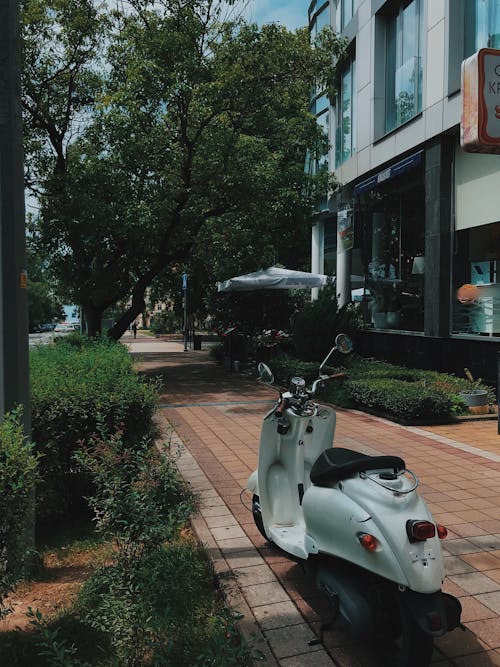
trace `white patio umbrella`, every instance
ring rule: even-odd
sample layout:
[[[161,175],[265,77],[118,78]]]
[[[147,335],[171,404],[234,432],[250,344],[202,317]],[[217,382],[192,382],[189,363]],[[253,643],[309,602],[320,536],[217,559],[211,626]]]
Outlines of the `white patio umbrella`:
[[[334,283],[335,277],[322,274],[304,272],[275,267],[271,267],[257,271],[228,279],[218,284],[218,292],[241,291],[249,291],[269,289],[310,289],[314,287],[321,287],[325,285]]]

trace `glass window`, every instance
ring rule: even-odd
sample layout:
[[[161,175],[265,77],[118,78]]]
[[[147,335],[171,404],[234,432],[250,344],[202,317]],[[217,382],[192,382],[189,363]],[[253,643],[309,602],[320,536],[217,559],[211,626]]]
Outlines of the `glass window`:
[[[336,8],[335,26],[338,30],[342,30],[345,28],[352,18],[354,13],[354,0],[338,0]]]
[[[399,126],[412,118],[421,111],[422,103],[421,95],[422,81],[421,46],[422,23],[421,0],[414,0],[409,3],[401,5],[398,13],[388,19],[386,27],[386,111],[385,128],[387,132]]]
[[[354,103],[355,97],[354,93],[355,79],[355,61],[353,58],[347,67],[340,76],[339,89],[337,97],[336,122],[335,145],[335,163],[337,167],[350,157],[355,152],[355,114]]]
[[[310,112],[316,115],[317,122],[321,130],[321,135],[320,140],[315,150],[308,150],[306,155],[305,166],[305,171],[311,176],[316,175],[323,171],[328,171],[329,137],[329,121],[330,117],[329,108],[329,101],[327,95],[323,94],[314,99],[310,105]],[[316,206],[316,210],[325,210],[327,207],[327,193],[326,190],[318,199]]]
[[[397,184],[392,180],[362,196],[363,237],[361,254],[365,279],[362,310],[366,326],[381,329],[392,329],[412,331],[423,331],[424,302],[425,192],[422,175],[406,178],[404,183]]]
[[[453,271],[452,314],[452,332],[456,334],[467,334],[489,336],[500,336],[500,221],[489,224],[456,231]]]
[[[314,17],[311,26],[311,34],[313,38],[325,27],[330,26],[330,9],[329,4],[327,4],[320,9]],[[318,3],[319,6],[322,3]]]
[[[500,0],[466,0],[465,5],[465,56],[467,57],[483,47],[500,48]]]

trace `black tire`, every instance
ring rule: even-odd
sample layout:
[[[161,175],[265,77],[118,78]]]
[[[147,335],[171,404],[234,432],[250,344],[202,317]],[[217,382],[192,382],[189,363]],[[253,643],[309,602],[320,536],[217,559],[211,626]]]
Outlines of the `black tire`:
[[[384,596],[385,604],[390,606],[384,609],[381,615],[387,624],[379,634],[378,645],[381,666],[386,667],[426,667],[430,666],[433,650],[433,637],[424,632],[417,623],[411,613],[403,603],[397,591],[392,591],[389,595]]]
[[[254,494],[252,498],[252,512],[255,524],[261,534],[266,541],[270,541],[265,532],[261,513],[260,500],[258,495]]]

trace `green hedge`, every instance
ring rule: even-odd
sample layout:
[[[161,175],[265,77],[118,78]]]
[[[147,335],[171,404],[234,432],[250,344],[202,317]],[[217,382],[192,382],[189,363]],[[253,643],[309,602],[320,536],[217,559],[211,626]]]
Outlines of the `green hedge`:
[[[153,433],[153,417],[157,402],[155,390],[141,381],[133,367],[132,357],[124,346],[105,339],[91,340],[76,335],[60,339],[57,345],[36,347],[30,354],[32,422],[32,437],[41,456],[40,465],[42,481],[37,488],[37,517],[43,521],[69,515],[81,506],[82,495],[88,491],[87,481],[77,469],[72,457],[79,441],[86,441],[96,432],[98,420],[112,433],[123,430],[123,441],[128,444]]]
[[[449,395],[438,389],[426,386],[419,382],[410,382],[399,379],[375,378],[376,379],[356,380],[349,381],[349,393],[355,404],[370,409],[384,412],[404,420],[438,419],[448,417],[453,414],[459,403]]]
[[[20,410],[5,415],[0,425],[0,619],[11,610],[3,604],[4,598],[20,573],[27,554],[26,543],[29,528],[28,524],[32,518],[33,505],[32,490],[36,480],[38,462],[33,450],[33,445],[26,441],[20,419]]]
[[[470,383],[467,379],[434,371],[410,368],[372,359],[367,359],[354,354],[346,357],[338,355],[331,358],[330,363],[343,366],[324,368],[327,373],[342,370],[347,374],[346,380],[327,383],[318,398],[346,408],[356,407],[382,412],[398,420],[408,421],[435,420],[444,420],[466,412],[466,406],[458,397],[459,392],[468,388]],[[292,376],[297,375],[305,378],[308,384],[318,376],[319,363],[302,361],[288,355],[281,355],[270,362],[277,383],[287,387]],[[495,394],[493,389],[485,385],[479,385],[488,391],[490,404],[495,403]]]

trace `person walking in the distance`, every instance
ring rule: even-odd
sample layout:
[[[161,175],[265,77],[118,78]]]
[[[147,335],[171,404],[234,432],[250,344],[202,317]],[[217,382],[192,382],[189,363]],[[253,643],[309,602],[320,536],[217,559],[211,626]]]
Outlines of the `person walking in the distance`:
[[[136,339],[137,335],[137,323],[134,321],[132,328],[134,339]]]

